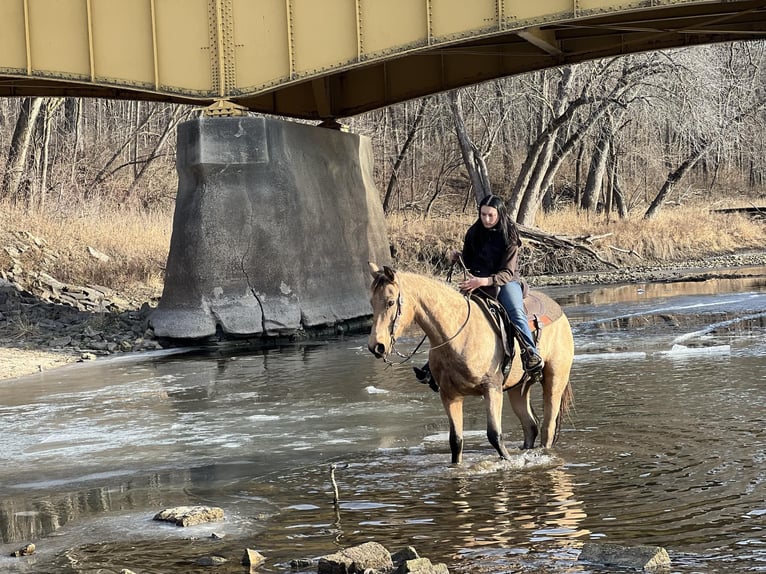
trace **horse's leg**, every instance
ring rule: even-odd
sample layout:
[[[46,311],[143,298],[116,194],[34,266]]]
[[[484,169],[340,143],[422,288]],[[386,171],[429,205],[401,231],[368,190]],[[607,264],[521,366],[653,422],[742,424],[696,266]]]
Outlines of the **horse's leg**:
[[[523,449],[532,449],[538,434],[538,424],[530,403],[530,385],[517,384],[508,389],[507,393],[514,412],[520,421],[522,426],[524,436]],[[522,394],[522,386],[524,391]]]
[[[441,399],[449,420],[449,440],[453,464],[458,464],[462,462],[463,440],[463,397],[448,398],[442,395]]]
[[[558,426],[560,422],[561,415],[562,399],[567,388],[568,384],[568,372],[564,377],[554,372],[544,372],[543,389],[543,422],[541,432],[541,446],[545,448],[550,448],[554,446],[558,433]]]
[[[510,456],[507,450],[502,437],[502,411],[503,393],[502,389],[493,385],[487,385],[484,395],[487,415],[487,437],[490,443],[497,451],[500,457],[507,460]]]

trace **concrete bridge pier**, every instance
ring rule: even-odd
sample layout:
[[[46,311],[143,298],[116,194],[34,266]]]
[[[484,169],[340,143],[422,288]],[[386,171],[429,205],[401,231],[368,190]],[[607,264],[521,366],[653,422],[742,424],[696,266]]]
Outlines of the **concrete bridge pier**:
[[[183,123],[178,128],[177,163],[179,182],[163,295],[149,322],[158,337],[181,339],[290,336],[332,332],[350,325],[363,325],[369,314],[367,260],[389,263],[389,249],[380,196],[374,185],[371,144],[367,138],[334,130],[268,118],[244,117],[205,117]]]

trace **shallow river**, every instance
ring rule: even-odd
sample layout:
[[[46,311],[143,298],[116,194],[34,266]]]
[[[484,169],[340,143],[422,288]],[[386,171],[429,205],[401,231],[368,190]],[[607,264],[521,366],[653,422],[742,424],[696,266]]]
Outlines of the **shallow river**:
[[[511,461],[499,461],[486,440],[484,410],[479,399],[466,401],[466,463],[451,467],[445,417],[436,394],[413,378],[409,364],[389,369],[367,352],[365,336],[258,352],[205,352],[120,358],[65,368],[0,384],[0,434],[2,441],[0,480],[0,572],[68,573],[116,573],[125,567],[139,573],[243,572],[240,560],[246,546],[268,557],[260,572],[316,572],[316,565],[292,570],[290,560],[314,557],[373,539],[393,551],[410,545],[435,562],[446,562],[451,572],[609,572],[576,559],[587,541],[664,546],[671,556],[673,572],[766,572],[766,288],[762,280],[722,281],[687,284],[552,288],[545,290],[562,303],[573,324],[577,354],[572,375],[576,407],[565,422],[559,446],[550,451],[513,452]],[[185,503],[223,507],[225,522],[183,529],[151,520],[158,510]],[[506,440],[515,449],[521,442],[521,429],[507,404],[503,420]],[[8,555],[30,541],[38,547],[33,557],[13,558]],[[230,561],[212,569],[195,561],[216,554]],[[333,506],[332,464],[340,503]],[[415,332],[402,348],[420,341]]]

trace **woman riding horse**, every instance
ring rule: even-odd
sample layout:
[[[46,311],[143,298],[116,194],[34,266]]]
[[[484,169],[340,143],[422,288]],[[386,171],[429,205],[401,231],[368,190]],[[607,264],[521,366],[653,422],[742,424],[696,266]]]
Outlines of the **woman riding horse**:
[[[449,419],[449,439],[453,464],[462,462],[463,440],[463,401],[466,396],[483,396],[487,414],[487,438],[502,458],[510,458],[502,437],[502,392],[507,391],[514,411],[520,420],[524,433],[523,448],[533,448],[538,432],[538,422],[530,403],[530,385],[521,383],[527,379],[517,352],[509,372],[504,373],[505,345],[476,302],[463,296],[451,286],[433,279],[411,273],[400,272],[370,263],[373,322],[367,346],[376,357],[386,360],[395,350],[396,341],[410,324],[415,323],[424,331],[430,342],[429,365],[439,383],[439,395]],[[545,363],[542,373],[543,401],[544,414],[541,432],[541,444],[547,448],[553,446],[559,431],[561,414],[567,410],[572,398],[569,378],[574,352],[572,333],[568,320],[556,303],[542,293],[530,293],[543,303],[549,321],[539,337],[538,349]]]

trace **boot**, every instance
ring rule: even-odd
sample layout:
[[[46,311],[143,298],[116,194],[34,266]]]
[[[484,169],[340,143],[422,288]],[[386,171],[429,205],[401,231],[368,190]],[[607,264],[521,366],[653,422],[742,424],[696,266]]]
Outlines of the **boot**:
[[[435,379],[434,379],[428,363],[426,363],[422,368],[414,367],[413,368],[416,378],[420,383],[424,384],[428,384],[431,389],[435,392],[439,392],[439,388],[438,384]]]
[[[542,357],[534,349],[530,348],[524,352],[523,357],[524,368],[526,372],[530,373],[536,373],[542,370],[544,366],[544,362]]]

